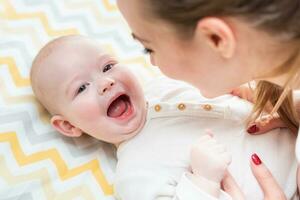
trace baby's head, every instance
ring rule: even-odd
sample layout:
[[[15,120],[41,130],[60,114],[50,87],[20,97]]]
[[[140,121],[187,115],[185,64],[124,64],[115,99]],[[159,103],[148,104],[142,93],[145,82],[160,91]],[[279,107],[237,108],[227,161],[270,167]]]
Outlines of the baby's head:
[[[140,84],[128,68],[120,65],[117,60],[103,50],[98,43],[93,40],[83,36],[76,35],[74,36],[64,36],[50,42],[40,50],[33,63],[31,71],[31,81],[33,90],[37,98],[51,114],[51,123],[56,130],[65,135],[72,137],[78,137],[84,132],[100,140],[115,144],[117,144],[134,136],[144,124],[146,113],[146,104]]]

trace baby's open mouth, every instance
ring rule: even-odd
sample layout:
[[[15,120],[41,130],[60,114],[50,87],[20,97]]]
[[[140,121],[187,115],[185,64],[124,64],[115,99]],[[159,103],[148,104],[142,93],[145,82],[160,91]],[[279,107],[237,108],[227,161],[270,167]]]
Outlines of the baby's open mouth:
[[[128,96],[124,94],[116,98],[109,106],[107,112],[108,117],[121,119],[125,118],[131,114],[132,114],[132,110],[133,111],[131,102],[129,96]]]

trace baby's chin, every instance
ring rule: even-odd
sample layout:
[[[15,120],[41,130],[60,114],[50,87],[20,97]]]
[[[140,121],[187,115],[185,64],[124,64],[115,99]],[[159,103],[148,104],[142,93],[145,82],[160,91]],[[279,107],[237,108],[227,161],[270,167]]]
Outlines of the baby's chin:
[[[103,140],[104,141],[112,144],[118,147],[118,146],[124,142],[125,142],[132,139],[133,138],[142,130],[140,129],[136,129],[136,131],[130,133],[126,133],[122,134],[117,137],[113,139]]]
[[[137,112],[135,118],[127,124],[127,126],[122,128],[120,127],[119,126],[120,131],[124,131],[122,133],[118,132],[119,137],[117,139],[114,143],[121,143],[125,141],[129,140],[136,136],[144,127],[146,121],[146,117],[147,111],[146,106],[143,110],[139,110],[139,112]]]
[[[113,144],[118,145],[122,143],[130,140],[136,136],[139,132],[140,131],[137,131],[129,134],[123,135],[115,141],[114,140]]]

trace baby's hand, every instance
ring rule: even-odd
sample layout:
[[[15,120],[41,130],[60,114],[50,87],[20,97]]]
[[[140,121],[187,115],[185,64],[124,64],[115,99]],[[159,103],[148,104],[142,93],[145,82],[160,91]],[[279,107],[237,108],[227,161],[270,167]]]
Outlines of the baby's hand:
[[[231,156],[227,150],[226,150],[225,146],[220,144],[213,138],[212,134],[203,136],[192,146],[191,151],[191,166],[193,175],[198,177],[202,177],[208,180],[216,183],[220,183],[223,178],[228,166],[231,162]]]

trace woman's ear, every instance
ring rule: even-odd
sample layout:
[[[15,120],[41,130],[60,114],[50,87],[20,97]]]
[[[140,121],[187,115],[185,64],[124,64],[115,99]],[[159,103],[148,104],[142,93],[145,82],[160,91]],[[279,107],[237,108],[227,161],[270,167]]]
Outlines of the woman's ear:
[[[198,23],[195,31],[198,37],[199,35],[201,39],[208,43],[208,44],[211,48],[219,53],[222,57],[227,58],[231,58],[233,55],[235,51],[236,47],[236,40],[233,31],[229,25],[229,24],[224,21],[223,19],[215,17],[208,17],[201,19]]]
[[[64,135],[70,137],[78,137],[82,135],[82,131],[78,128],[74,126],[67,120],[62,116],[58,115],[54,115],[53,117],[52,115],[51,122],[52,126],[59,132]]]

